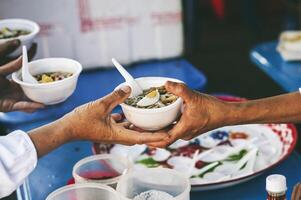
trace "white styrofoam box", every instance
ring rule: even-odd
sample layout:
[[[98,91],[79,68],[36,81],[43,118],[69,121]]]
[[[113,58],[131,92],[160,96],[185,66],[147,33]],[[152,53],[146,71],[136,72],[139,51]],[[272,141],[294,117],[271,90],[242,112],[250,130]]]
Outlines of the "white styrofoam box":
[[[110,58],[114,57],[123,64],[127,64],[137,61],[150,59],[175,57],[181,55],[183,50],[183,36],[181,0],[76,0],[28,0],[24,1],[20,0],[0,0],[0,18],[23,18],[30,19],[37,22],[41,27],[41,32],[36,40],[39,44],[37,58],[52,57],[64,57],[76,59],[83,64],[84,68],[90,68],[100,66],[112,66]]]

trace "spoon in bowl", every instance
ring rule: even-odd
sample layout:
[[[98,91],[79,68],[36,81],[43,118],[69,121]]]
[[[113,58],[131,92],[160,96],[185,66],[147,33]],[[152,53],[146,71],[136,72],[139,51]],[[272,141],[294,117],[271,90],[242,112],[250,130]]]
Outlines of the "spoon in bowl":
[[[114,65],[120,73],[124,78],[126,82],[131,88],[131,93],[130,97],[137,96],[143,93],[143,91],[141,87],[135,80],[126,70],[115,58],[112,58],[112,61]]]
[[[28,66],[28,59],[26,46],[23,46],[22,53],[22,79],[24,82],[34,84],[38,84],[38,81],[30,74]]]

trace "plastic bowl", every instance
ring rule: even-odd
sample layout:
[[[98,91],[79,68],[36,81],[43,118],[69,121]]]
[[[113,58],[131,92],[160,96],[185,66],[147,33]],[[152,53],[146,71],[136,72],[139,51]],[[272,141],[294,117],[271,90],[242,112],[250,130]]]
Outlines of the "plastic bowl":
[[[50,83],[34,84],[23,82],[21,78],[21,70],[12,74],[12,79],[21,86],[26,96],[33,101],[42,103],[46,105],[51,105],[63,102],[70,96],[72,95],[76,88],[78,77],[82,70],[82,65],[78,62],[74,60],[65,58],[45,58],[47,59],[42,59],[34,61],[29,63],[29,70],[32,75],[35,75],[48,72],[60,72],[58,71],[73,73],[73,75],[69,77],[62,80]]]
[[[47,200],[120,200],[120,198],[118,194],[115,190],[108,186],[99,184],[87,183],[85,184],[75,184],[63,187],[56,190],[49,195],[46,199]]]
[[[87,157],[77,162],[73,168],[73,172],[72,173],[76,183],[87,183],[91,182],[94,183],[99,183],[111,186],[115,188],[119,180],[122,175],[127,173],[132,170],[132,165],[129,160],[123,157],[114,156],[109,154],[103,154],[101,155],[96,155]]]
[[[156,190],[168,193],[169,194],[174,197],[174,200],[190,200],[190,192],[191,188],[189,179],[184,175],[176,171],[171,169],[161,168],[154,168],[150,169],[137,170],[123,176],[120,180],[117,185],[117,191],[120,195],[122,200],[126,200],[133,199],[137,195],[150,190]]]
[[[159,130],[169,125],[174,122],[177,118],[181,110],[182,102],[183,102],[181,98],[178,98],[175,102],[165,107],[152,109],[135,108],[135,107],[125,104],[126,103],[121,104],[122,109],[125,116],[127,120],[136,126],[143,129],[152,131]],[[164,85],[168,81],[179,82],[184,83],[177,79],[162,77],[143,77],[135,79],[139,84],[143,90],[148,89],[151,87],[158,87]],[[127,84],[123,83],[116,87],[117,89]]]
[[[21,44],[19,48],[18,48],[8,56],[15,57],[21,54],[22,52],[22,48],[21,48],[24,44],[28,50],[31,46],[34,40],[34,39],[39,32],[40,30],[40,28],[38,24],[32,21],[24,19],[3,19],[5,20],[0,20],[0,29],[7,27],[7,28],[14,29],[24,29],[30,31],[30,33],[26,35],[22,35],[18,37],[11,38],[5,39],[0,39],[0,43],[6,42],[7,41],[16,39],[20,40]]]

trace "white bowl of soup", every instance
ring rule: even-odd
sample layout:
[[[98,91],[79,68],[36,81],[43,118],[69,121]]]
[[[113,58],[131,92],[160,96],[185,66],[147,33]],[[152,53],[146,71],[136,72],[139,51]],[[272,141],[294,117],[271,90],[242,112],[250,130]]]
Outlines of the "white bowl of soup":
[[[183,83],[180,80],[171,78],[163,77],[143,77],[135,79],[142,88],[144,90],[144,94],[140,97],[140,95],[127,99],[124,103],[121,104],[122,109],[127,120],[136,126],[142,129],[152,131],[159,130],[173,123],[177,118],[180,113],[183,102],[182,99],[166,91],[163,91],[163,87],[167,81],[179,82]],[[142,100],[145,96],[149,95],[150,99],[155,96],[155,91],[160,95],[158,100],[152,105],[147,104],[149,103],[148,99]],[[127,84],[123,83],[116,87],[117,89]],[[137,101],[133,100],[133,98],[137,98]],[[141,105],[138,103],[142,101]],[[142,104],[146,103],[145,105]]]
[[[65,58],[48,58],[44,59],[36,60],[29,63],[29,70],[32,75],[36,78],[39,83],[35,84],[24,82],[21,75],[21,70],[12,74],[12,80],[19,84],[27,97],[33,101],[49,105],[57,104],[62,102],[72,95],[76,88],[78,78],[82,70],[82,65],[78,62],[74,60]]]
[[[15,57],[21,54],[21,48],[24,44],[29,50],[34,40],[34,39],[39,32],[40,28],[38,24],[32,21],[24,19],[3,19],[5,20],[0,20],[0,44],[6,42],[10,40],[18,39],[21,43],[19,48],[18,48],[9,55],[11,57]]]

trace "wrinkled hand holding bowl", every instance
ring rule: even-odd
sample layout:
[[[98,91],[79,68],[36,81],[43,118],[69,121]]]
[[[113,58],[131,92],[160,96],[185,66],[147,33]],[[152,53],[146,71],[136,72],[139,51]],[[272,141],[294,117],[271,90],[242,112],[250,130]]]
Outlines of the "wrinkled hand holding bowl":
[[[32,21],[24,19],[3,19],[5,20],[0,20],[0,29],[4,28],[17,29],[23,29],[29,31],[30,33],[26,35],[22,35],[17,37],[4,39],[0,39],[0,44],[10,40],[18,39],[21,43],[20,47],[10,54],[9,56],[14,57],[15,57],[21,54],[22,52],[22,47],[24,44],[28,50],[31,46],[34,40],[34,39],[39,32],[40,30],[40,28],[38,24]]]
[[[15,82],[19,84],[23,90],[26,96],[33,101],[42,103],[46,105],[51,105],[63,102],[70,96],[72,95],[76,88],[78,77],[82,70],[82,65],[78,62],[74,60],[65,58],[47,58],[33,61],[28,64],[29,70],[32,75],[35,75],[50,72],[68,72],[73,74],[73,75],[65,79],[49,83],[44,83],[34,84],[23,82],[21,76],[21,70],[17,72],[13,73],[12,78]]]
[[[142,108],[138,108],[125,104],[126,103],[121,104],[122,109],[127,120],[136,126],[145,130],[153,131],[155,130],[159,130],[169,125],[174,122],[177,118],[181,110],[182,102],[183,102],[181,98],[178,98],[175,102],[167,106],[159,108],[147,109]],[[143,77],[135,79],[142,88],[144,90],[148,89],[152,87],[158,87],[164,85],[168,81],[179,82],[183,82],[177,79],[162,77]],[[127,84],[123,83],[116,87],[117,89]]]

